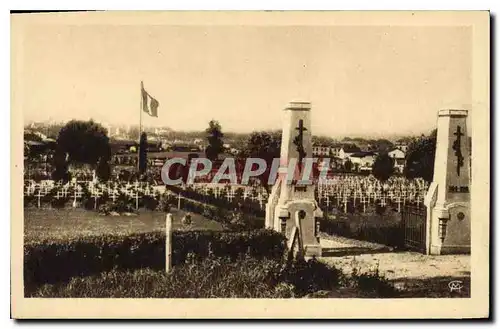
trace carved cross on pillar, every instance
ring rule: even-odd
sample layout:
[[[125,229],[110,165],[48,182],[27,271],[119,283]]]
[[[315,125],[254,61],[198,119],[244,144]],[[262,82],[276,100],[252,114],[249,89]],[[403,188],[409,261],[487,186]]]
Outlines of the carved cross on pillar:
[[[457,157],[457,166],[456,171],[457,169],[457,175],[460,176],[460,171],[464,164],[464,158],[461,151],[461,137],[465,135],[461,131],[461,127],[457,125],[457,131],[453,134],[457,137],[453,144],[453,147],[452,147],[455,152],[455,156]]]
[[[299,156],[298,160],[299,172],[302,172],[302,162],[305,156],[306,156],[306,152],[304,148],[303,141],[303,132],[308,130],[304,127],[303,123],[303,119],[299,120],[298,127],[294,128],[298,131],[298,135],[294,138],[293,142],[295,146],[296,145]]]

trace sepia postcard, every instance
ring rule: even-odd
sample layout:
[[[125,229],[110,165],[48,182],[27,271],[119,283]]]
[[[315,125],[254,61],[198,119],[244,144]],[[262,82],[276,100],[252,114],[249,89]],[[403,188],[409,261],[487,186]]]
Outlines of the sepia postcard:
[[[229,318],[265,319],[484,318],[490,317],[490,175],[490,15],[488,11],[384,11],[250,12],[236,11],[122,12],[11,13],[11,127],[12,131],[11,316],[16,319],[121,318],[164,319]]]

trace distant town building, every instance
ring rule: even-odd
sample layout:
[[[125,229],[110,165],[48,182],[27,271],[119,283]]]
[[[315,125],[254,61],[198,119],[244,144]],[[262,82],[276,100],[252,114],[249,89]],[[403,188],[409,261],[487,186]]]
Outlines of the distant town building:
[[[404,168],[405,164],[405,159],[395,159],[394,164],[394,168],[396,173],[403,173]]]
[[[326,145],[317,144],[313,144],[312,148],[313,154],[313,156],[318,157],[326,157],[330,156],[330,153],[331,147]]]
[[[360,148],[354,144],[344,144],[340,149],[338,153],[338,157],[343,160],[346,161],[352,154],[356,153],[361,152]]]
[[[388,152],[388,154],[389,156],[394,159],[405,159],[406,155],[406,153],[402,150],[398,148],[395,148]]]
[[[353,163],[353,168],[357,169],[357,171],[364,172],[371,172],[373,164],[377,155],[375,152],[357,152],[355,153],[354,153],[349,156],[349,160]]]
[[[396,173],[403,173],[404,168],[405,164],[406,152],[401,149],[397,147],[396,147],[391,150],[388,154],[393,160],[394,158],[394,168]]]
[[[395,148],[396,148],[404,152],[405,153],[407,152],[408,148],[408,144],[404,142],[399,142],[395,144]]]

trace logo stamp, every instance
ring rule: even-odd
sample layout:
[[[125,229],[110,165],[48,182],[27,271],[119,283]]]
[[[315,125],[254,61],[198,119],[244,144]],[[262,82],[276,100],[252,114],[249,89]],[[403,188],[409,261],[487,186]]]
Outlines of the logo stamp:
[[[459,280],[453,280],[455,281],[450,281],[448,284],[448,286],[450,290],[450,292],[455,292],[453,291],[461,292],[461,290],[463,287],[463,282]]]

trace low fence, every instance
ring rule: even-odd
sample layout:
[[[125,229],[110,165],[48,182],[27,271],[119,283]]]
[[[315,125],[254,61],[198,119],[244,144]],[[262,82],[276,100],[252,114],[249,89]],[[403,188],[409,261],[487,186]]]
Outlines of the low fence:
[[[402,212],[402,230],[404,241],[404,245],[406,249],[417,251],[425,253],[426,251],[426,207],[422,207],[406,206]]]

